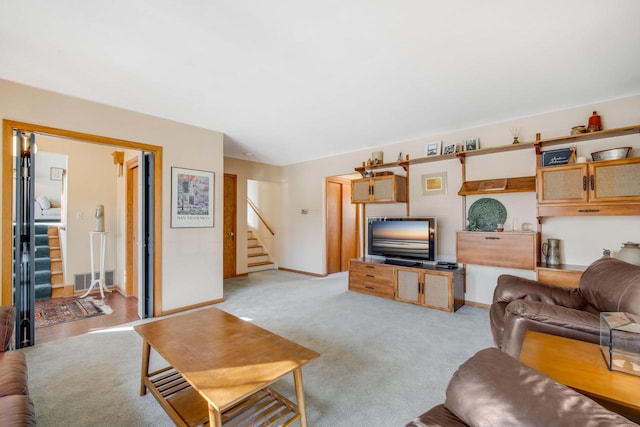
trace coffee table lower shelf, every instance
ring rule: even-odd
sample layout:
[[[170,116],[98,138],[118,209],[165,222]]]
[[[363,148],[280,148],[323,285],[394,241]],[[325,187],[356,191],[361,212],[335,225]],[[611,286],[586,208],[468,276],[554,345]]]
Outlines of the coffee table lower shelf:
[[[177,370],[170,366],[150,373],[144,378],[144,384],[175,423],[180,426],[191,427],[209,423],[209,414],[207,401],[195,391]],[[223,411],[221,415],[224,426],[243,426],[266,425],[288,426],[301,418],[297,405],[274,390],[270,387],[265,387]]]

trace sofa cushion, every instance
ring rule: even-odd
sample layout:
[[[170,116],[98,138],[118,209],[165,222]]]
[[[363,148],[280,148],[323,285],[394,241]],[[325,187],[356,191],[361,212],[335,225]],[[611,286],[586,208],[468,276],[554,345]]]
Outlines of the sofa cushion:
[[[15,307],[11,305],[5,306],[0,306],[0,352],[7,350],[12,340],[16,316],[15,311]]]
[[[23,395],[10,395],[12,396],[0,397],[0,426],[7,427],[25,427],[36,426],[36,420],[33,403],[29,396]]]
[[[28,395],[27,368],[25,355],[21,352],[17,351],[0,352],[0,397],[11,395]]]
[[[495,348],[489,348],[478,352],[464,363],[460,367],[454,374],[447,388],[444,406],[469,426],[475,426],[638,426],[625,418],[606,409],[590,399],[515,360],[515,359]]]
[[[603,257],[591,264],[581,277],[579,284],[580,291],[585,299],[599,311],[605,312],[609,311],[613,312],[622,311],[640,315],[640,267],[623,261],[608,257]]]

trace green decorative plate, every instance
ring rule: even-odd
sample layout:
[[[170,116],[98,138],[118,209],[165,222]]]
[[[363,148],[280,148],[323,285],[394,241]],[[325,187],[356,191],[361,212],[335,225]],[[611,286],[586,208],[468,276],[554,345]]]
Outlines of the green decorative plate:
[[[495,231],[497,227],[497,224],[504,224],[507,214],[505,207],[501,202],[491,198],[481,198],[472,204],[469,209],[467,219],[467,231]]]

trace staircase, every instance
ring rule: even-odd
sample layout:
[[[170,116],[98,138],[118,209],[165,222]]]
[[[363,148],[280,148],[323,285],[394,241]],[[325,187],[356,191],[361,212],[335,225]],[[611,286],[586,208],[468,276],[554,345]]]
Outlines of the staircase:
[[[34,260],[35,274],[35,300],[50,299],[52,292],[51,277],[51,250],[49,244],[48,225],[40,224],[36,224],[34,233],[35,235],[35,256]]]
[[[247,238],[248,252],[248,273],[272,269],[277,269],[274,261],[266,249],[261,243],[253,230],[248,230]]]

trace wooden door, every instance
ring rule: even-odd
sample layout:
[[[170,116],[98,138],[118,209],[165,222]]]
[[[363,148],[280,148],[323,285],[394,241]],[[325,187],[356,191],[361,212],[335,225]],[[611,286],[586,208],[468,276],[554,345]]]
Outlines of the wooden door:
[[[224,200],[223,204],[224,208],[223,243],[223,278],[228,278],[236,276],[236,258],[237,212],[237,175],[229,174],[224,173]]]
[[[345,178],[331,177],[326,179],[326,247],[327,269],[328,274],[349,270],[349,260],[358,256],[358,240],[359,234],[357,217],[357,205],[351,203],[351,181]]]
[[[127,296],[131,296],[138,297],[139,257],[139,241],[138,222],[139,218],[138,205],[139,190],[138,173],[138,158],[130,159],[126,164],[126,197],[127,201],[126,224],[126,271],[125,275],[126,279],[125,288],[125,292]]]

